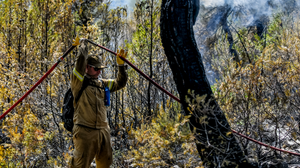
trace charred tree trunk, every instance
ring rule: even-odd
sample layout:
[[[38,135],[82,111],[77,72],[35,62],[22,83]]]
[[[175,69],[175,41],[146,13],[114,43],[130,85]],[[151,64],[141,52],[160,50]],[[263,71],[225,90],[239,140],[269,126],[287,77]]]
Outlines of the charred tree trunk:
[[[229,43],[229,50],[230,54],[234,56],[234,60],[237,62],[241,61],[239,59],[239,57],[237,51],[234,49],[233,48],[234,42],[232,34],[228,25],[227,19],[231,11],[231,7],[228,6],[230,5],[227,5],[223,7],[220,7],[220,13],[222,13],[223,14],[220,20],[220,23],[225,33],[226,33],[227,39]]]
[[[263,32],[265,28],[265,27],[262,21],[258,19],[254,22],[254,24],[256,27],[256,31],[257,35],[261,38],[263,38]]]
[[[171,67],[183,107],[187,115],[191,113],[189,109],[191,109],[192,113],[190,120],[190,127],[193,132],[195,129],[196,144],[198,152],[206,167],[230,167],[243,166],[252,167],[247,160],[243,152],[231,131],[230,127],[226,118],[213,96],[213,94],[206,76],[200,53],[197,47],[194,36],[193,28],[199,9],[199,0],[162,0],[161,17],[161,36],[166,55],[167,55],[170,66]],[[197,95],[202,96],[206,95],[205,101],[211,110],[204,110],[204,105],[198,101]]]

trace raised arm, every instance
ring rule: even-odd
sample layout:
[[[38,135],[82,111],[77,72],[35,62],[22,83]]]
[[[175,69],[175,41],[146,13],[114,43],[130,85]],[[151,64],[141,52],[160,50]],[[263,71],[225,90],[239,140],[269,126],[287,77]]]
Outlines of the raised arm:
[[[71,78],[71,89],[74,96],[75,97],[76,97],[78,93],[81,88],[83,81],[86,69],[88,53],[87,41],[83,41],[85,40],[81,41],[80,42],[79,51],[77,55],[75,66],[72,73]]]
[[[119,66],[119,70],[118,73],[117,78],[113,80],[111,79],[107,80],[103,80],[104,84],[109,87],[110,91],[113,92],[121,89],[125,87],[128,79],[128,76],[124,65],[124,61],[120,59],[119,55],[125,58],[127,57],[127,52],[126,52],[122,49],[120,52],[118,49],[117,54],[118,52],[117,58],[117,62]]]

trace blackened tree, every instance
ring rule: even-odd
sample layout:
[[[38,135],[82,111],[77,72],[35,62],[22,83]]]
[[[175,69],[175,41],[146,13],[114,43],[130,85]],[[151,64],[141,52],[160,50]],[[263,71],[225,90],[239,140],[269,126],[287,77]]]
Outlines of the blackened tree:
[[[191,114],[190,121],[190,129],[195,132],[197,150],[203,162],[206,167],[230,167],[243,166],[252,167],[252,165],[248,161],[237,141],[231,131],[231,129],[225,116],[213,96],[213,94],[206,76],[200,53],[198,49],[195,41],[193,29],[199,9],[199,0],[163,0],[161,10],[161,35],[163,46],[173,73],[175,82],[186,114]]]

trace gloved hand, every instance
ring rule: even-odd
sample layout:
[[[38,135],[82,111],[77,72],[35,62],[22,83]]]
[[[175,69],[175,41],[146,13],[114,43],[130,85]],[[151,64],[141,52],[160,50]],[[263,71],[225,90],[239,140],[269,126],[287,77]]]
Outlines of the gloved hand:
[[[71,45],[75,46],[78,46],[80,44],[80,40],[78,36],[75,36],[77,37],[73,40],[73,44]]]
[[[78,55],[80,54],[83,54],[85,57],[86,59],[88,55],[88,42],[87,40],[83,38],[79,39],[79,37],[75,37],[77,38],[74,40],[73,39],[73,44],[71,45],[75,46],[79,45],[78,52],[79,50]]]
[[[118,56],[121,56],[125,58],[127,57],[127,52],[123,51],[125,50],[123,49],[122,48],[120,52],[118,48],[117,53],[117,61],[118,65],[123,65],[124,63],[124,61]]]

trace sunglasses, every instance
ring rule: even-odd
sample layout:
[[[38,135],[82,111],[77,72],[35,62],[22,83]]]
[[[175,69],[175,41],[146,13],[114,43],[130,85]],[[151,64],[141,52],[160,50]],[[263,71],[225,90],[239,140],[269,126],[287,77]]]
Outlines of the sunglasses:
[[[89,66],[94,68],[95,71],[97,71],[101,69],[102,68],[98,68],[92,65],[89,65]]]

